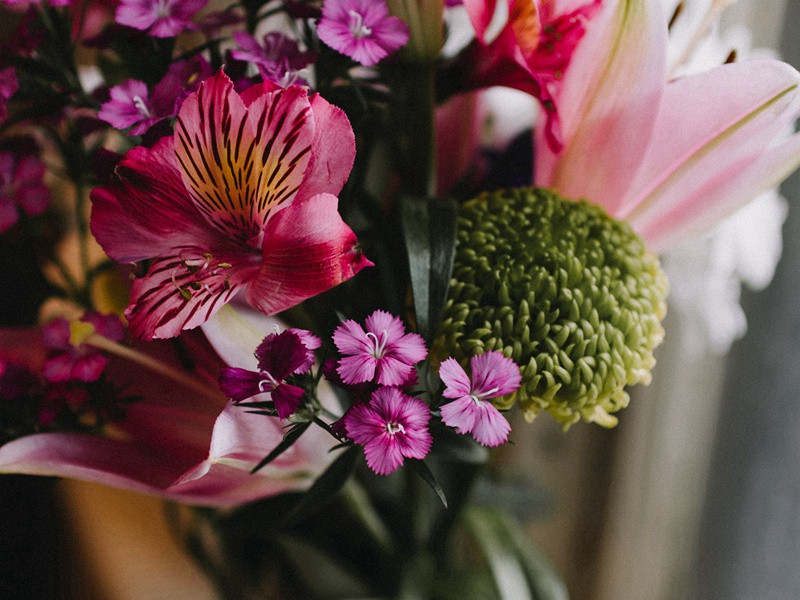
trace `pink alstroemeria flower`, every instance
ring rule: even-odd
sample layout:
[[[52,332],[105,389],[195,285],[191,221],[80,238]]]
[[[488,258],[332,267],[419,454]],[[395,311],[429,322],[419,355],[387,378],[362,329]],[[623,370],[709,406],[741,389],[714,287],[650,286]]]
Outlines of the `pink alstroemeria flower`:
[[[503,356],[501,352],[493,351],[473,356],[470,361],[472,380],[453,357],[441,362],[439,374],[446,387],[443,396],[455,400],[441,406],[442,421],[447,425],[455,428],[459,434],[471,433],[477,442],[485,446],[493,447],[506,443],[511,426],[489,399],[510,394],[519,388],[521,381],[519,367],[510,359]]]
[[[381,385],[397,386],[405,384],[413,373],[415,364],[425,359],[427,352],[424,341],[420,335],[406,332],[401,320],[384,311],[377,310],[365,319],[366,332],[359,324],[352,320],[347,320],[336,329],[333,335],[333,340],[339,351],[346,356],[340,360],[337,372],[346,384],[355,384],[374,380]]]
[[[515,88],[531,94],[540,100],[545,113],[546,124],[543,129],[547,143],[556,151],[561,147],[561,133],[558,118],[558,108],[554,98],[567,71],[574,51],[586,30],[586,26],[600,8],[602,0],[463,0],[464,5],[476,32],[476,42],[468,48],[461,62],[461,71],[466,89],[499,85]],[[487,36],[498,8],[498,1],[507,2],[507,20],[499,33],[491,41]]]
[[[134,334],[147,339],[170,337],[204,322],[241,290],[248,303],[267,314],[276,313],[349,279],[370,263],[360,252],[355,235],[337,213],[337,194],[349,175],[355,152],[354,135],[345,114],[316,94],[309,97],[306,88],[291,87],[284,90],[269,82],[248,88],[240,97],[229,78],[221,72],[205,82],[185,100],[178,115],[174,137],[164,137],[151,148],[134,147],[120,162],[110,185],[92,191],[92,231],[109,256],[120,262],[151,261],[147,273],[134,281],[126,315]]]
[[[286,452],[255,474],[249,473],[282,439],[284,431],[279,419],[250,414],[230,403],[220,394],[218,398],[198,394],[119,358],[112,358],[107,371],[108,378],[142,399],[127,405],[124,419],[113,424],[115,434],[107,437],[75,433],[40,433],[19,438],[0,447],[0,473],[20,473],[81,479],[192,504],[222,507],[230,507],[288,491],[306,489],[334,458],[328,451],[334,442],[330,436],[319,428],[311,428]],[[9,357],[33,370],[41,368],[41,343],[34,332],[0,331],[0,358]],[[209,340],[230,363],[249,365],[253,357],[249,337],[243,343],[229,334],[229,328],[217,326],[212,320],[206,331]],[[223,363],[198,332],[183,337],[200,373],[216,373]],[[177,369],[181,368],[173,347],[164,342],[151,342],[144,347],[149,355]],[[260,322],[251,328],[269,329],[276,321],[259,314]],[[36,352],[34,360],[21,359],[20,350],[27,355]],[[28,342],[23,348],[19,343],[24,336]]]
[[[394,16],[390,16],[385,0],[325,0],[322,10],[322,16],[317,27],[318,37],[326,44],[335,50],[366,66],[374,65],[406,44],[409,39],[409,29],[405,22]]]
[[[756,60],[723,65],[705,72],[667,81],[667,21],[659,0],[605,0],[601,13],[593,19],[582,42],[578,45],[555,99],[559,109],[564,146],[557,152],[543,142],[546,128],[540,123],[536,128],[535,184],[554,188],[567,197],[584,198],[603,207],[611,216],[626,220],[647,241],[649,249],[658,253],[684,237],[704,230],[763,191],[775,186],[800,164],[800,134],[786,139],[783,135],[800,114],[800,72],[777,60]]]
[[[429,408],[423,401],[403,394],[397,387],[383,387],[374,392],[369,403],[355,404],[343,419],[348,436],[356,443],[363,446],[368,466],[378,474],[385,475],[395,471],[403,462],[405,458],[422,459],[427,455],[432,444],[432,438],[427,427],[430,416]]]

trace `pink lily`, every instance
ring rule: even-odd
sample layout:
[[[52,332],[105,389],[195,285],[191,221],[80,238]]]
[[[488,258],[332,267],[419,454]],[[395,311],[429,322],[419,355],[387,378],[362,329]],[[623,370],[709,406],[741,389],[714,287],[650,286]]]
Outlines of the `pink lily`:
[[[786,139],[781,136],[800,114],[800,74],[785,63],[774,60],[756,60],[720,66],[706,72],[667,81],[667,22],[659,0],[605,0],[601,13],[593,19],[582,42],[578,45],[555,99],[559,111],[564,147],[557,151],[546,145],[546,124],[536,126],[535,184],[554,188],[567,197],[585,198],[604,207],[613,216],[630,222],[652,251],[660,252],[682,238],[701,231],[767,189],[774,187],[800,165],[800,134]]]
[[[289,450],[254,475],[249,471],[282,440],[284,431],[278,419],[251,414],[226,402],[224,397],[203,396],[137,367],[131,368],[131,363],[114,358],[109,364],[109,377],[120,384],[127,383],[126,393],[141,395],[143,399],[128,406],[125,419],[115,425],[115,435],[107,437],[75,433],[42,433],[19,438],[0,447],[0,473],[20,473],[73,478],[100,483],[186,503],[227,508],[287,491],[306,489],[332,459],[326,450],[334,443],[328,434],[317,428],[311,428]],[[276,321],[262,315],[250,318],[241,342],[231,335],[243,332],[226,322],[219,326],[213,319],[206,330],[207,337],[232,364],[249,365],[253,359],[249,331],[268,331]],[[14,355],[14,359],[31,368],[42,362],[41,342],[15,348],[21,338],[19,332],[0,332],[0,356]],[[184,337],[200,369],[216,373],[223,363],[198,332]],[[146,346],[149,356],[179,369],[173,348],[163,342],[152,342]],[[29,359],[20,356],[20,349],[29,354]]]
[[[355,156],[354,134],[344,113],[317,95],[307,96],[307,88],[294,86],[284,90],[269,82],[249,88],[240,96],[225,73],[219,72],[185,100],[178,115],[175,136],[162,138],[151,148],[137,147],[128,152],[116,168],[116,177],[108,186],[93,190],[92,231],[109,256],[120,262],[151,261],[146,275],[134,281],[126,314],[134,334],[145,339],[171,337],[205,322],[240,290],[249,303],[266,314],[274,314],[349,279],[370,263],[358,249],[356,236],[338,215],[336,195],[346,181]]]

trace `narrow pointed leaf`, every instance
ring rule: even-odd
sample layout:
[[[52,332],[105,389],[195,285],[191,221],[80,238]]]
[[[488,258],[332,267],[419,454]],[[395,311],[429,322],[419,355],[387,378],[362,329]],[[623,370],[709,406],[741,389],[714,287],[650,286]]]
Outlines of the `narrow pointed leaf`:
[[[279,444],[262,460],[251,470],[251,474],[255,473],[271,462],[292,446],[307,429],[311,424],[311,422],[306,422],[292,427],[285,435]]]
[[[412,470],[417,474],[431,487],[438,497],[445,509],[448,505],[446,497],[442,488],[429,468],[423,460],[409,460],[407,463]]]

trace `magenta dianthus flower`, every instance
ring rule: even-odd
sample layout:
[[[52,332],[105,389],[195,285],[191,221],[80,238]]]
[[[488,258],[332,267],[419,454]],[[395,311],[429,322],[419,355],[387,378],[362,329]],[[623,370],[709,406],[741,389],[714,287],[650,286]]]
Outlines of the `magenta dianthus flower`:
[[[91,382],[99,379],[109,360],[96,348],[83,344],[76,346],[71,343],[70,323],[64,319],[56,319],[45,326],[42,330],[44,344],[51,351],[51,355],[43,365],[42,374],[50,382],[84,381]],[[125,334],[124,327],[115,315],[101,315],[97,313],[87,313],[81,317],[80,321],[91,324],[99,335],[116,342],[123,341]]]
[[[321,341],[308,331],[294,329],[267,335],[255,351],[258,362],[258,372],[236,367],[227,367],[222,370],[219,381],[220,389],[236,403],[263,393],[269,393],[279,418],[284,419],[288,417],[298,409],[304,392],[302,388],[283,382],[289,375],[308,372],[314,361],[314,349],[320,347]]]
[[[153,36],[163,38],[176,36],[186,30],[194,28],[192,19],[199,10],[206,4],[206,0],[122,0],[116,11],[115,19],[117,23],[147,32]]]
[[[298,72],[317,60],[314,52],[302,51],[296,41],[278,32],[271,32],[265,35],[261,41],[244,32],[235,32],[233,36],[240,49],[231,51],[231,56],[235,59],[256,64],[263,78],[274,82],[282,87],[286,87],[298,81]]]
[[[50,189],[44,184],[45,165],[34,155],[19,156],[11,152],[1,151],[0,156],[0,233],[7,231],[18,222],[20,210],[29,216],[39,215],[44,212],[51,199]]]
[[[140,135],[144,133],[153,125],[167,116],[163,114],[163,111],[157,110],[150,98],[147,85],[142,81],[130,79],[110,89],[110,100],[104,103],[98,113],[99,118],[120,130],[130,128],[130,135]]]
[[[337,371],[345,383],[353,384],[376,380],[378,384],[392,386],[403,385],[411,375],[415,364],[425,359],[427,352],[422,336],[412,333],[406,333],[401,320],[384,311],[377,310],[365,319],[366,331],[353,320],[347,320],[336,329],[333,335],[334,342],[340,352],[346,356],[340,360]]]
[[[470,363],[472,374],[472,381],[454,357],[441,362],[439,374],[445,385],[444,397],[456,400],[441,407],[442,420],[446,425],[454,427],[459,434],[471,433],[480,444],[491,447],[498,446],[506,441],[511,428],[507,421],[489,399],[509,394],[519,389],[521,378],[518,366],[510,359],[503,356],[501,352],[493,351],[471,357]]]
[[[325,44],[365,66],[374,65],[406,44],[409,39],[409,29],[405,22],[395,16],[390,16],[386,3],[382,0],[325,0],[322,11],[322,17],[317,27],[318,36]]]
[[[368,466],[378,474],[385,475],[395,471],[403,462],[404,458],[422,459],[428,454],[433,440],[427,427],[430,416],[428,406],[420,400],[403,394],[397,387],[383,387],[374,392],[369,403],[355,404],[348,412],[344,419],[347,435],[356,443],[363,446]]]

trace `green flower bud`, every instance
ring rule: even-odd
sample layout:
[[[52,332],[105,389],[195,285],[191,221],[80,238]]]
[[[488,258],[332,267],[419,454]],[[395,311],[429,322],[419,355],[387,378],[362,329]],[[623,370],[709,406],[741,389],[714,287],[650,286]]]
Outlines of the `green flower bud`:
[[[668,283],[657,257],[648,252],[643,241],[628,224],[609,217],[599,206],[563,199],[551,190],[523,189],[483,194],[460,208],[455,265],[443,319],[432,354],[441,359],[452,355],[464,363],[473,355],[497,349],[518,363],[523,378],[520,390],[496,403],[505,409],[517,402],[530,421],[542,410],[548,411],[566,427],[582,419],[613,427],[618,420],[611,414],[628,405],[627,385],[650,382],[654,348],[664,339],[661,321],[665,314]]]

